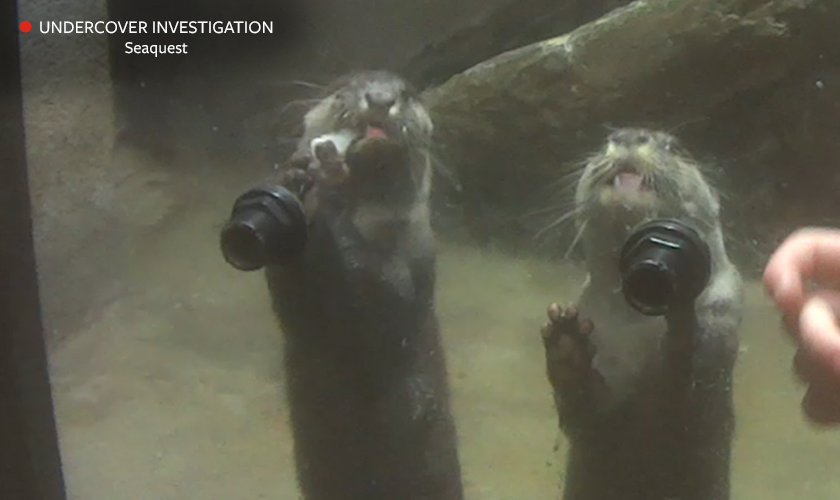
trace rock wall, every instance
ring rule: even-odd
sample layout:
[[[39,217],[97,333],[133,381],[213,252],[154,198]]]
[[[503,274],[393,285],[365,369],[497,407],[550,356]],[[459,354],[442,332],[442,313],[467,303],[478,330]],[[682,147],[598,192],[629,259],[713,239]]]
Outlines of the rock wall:
[[[561,192],[558,180],[574,181],[570,173],[605,140],[609,127],[641,126],[674,131],[694,154],[707,162],[724,197],[724,216],[737,262],[751,274],[760,271],[766,255],[786,233],[798,225],[824,223],[839,215],[835,193],[839,187],[837,175],[838,85],[835,80],[840,63],[840,4],[833,0],[663,0],[659,2],[635,2],[562,35],[495,56],[459,74],[425,94],[437,126],[441,159],[460,176],[462,192],[452,195],[464,210],[464,221],[475,237],[527,252],[535,249],[536,226],[529,227],[529,214],[545,210],[552,206],[569,208],[569,191]],[[558,256],[571,242],[574,231],[557,232],[549,247]],[[545,226],[563,213],[557,209],[552,216],[530,221]]]
[[[100,35],[45,35],[38,32],[38,20],[90,20],[107,19],[106,4],[101,0],[20,0],[20,19],[32,21],[33,31],[20,34],[24,96],[27,154],[34,220],[34,232],[44,319],[49,338],[53,340],[72,330],[84,317],[90,306],[105,297],[112,282],[127,239],[158,216],[151,211],[138,211],[136,201],[159,190],[150,186],[151,174],[129,155],[113,151],[115,134],[112,86],[110,81],[107,38]]]

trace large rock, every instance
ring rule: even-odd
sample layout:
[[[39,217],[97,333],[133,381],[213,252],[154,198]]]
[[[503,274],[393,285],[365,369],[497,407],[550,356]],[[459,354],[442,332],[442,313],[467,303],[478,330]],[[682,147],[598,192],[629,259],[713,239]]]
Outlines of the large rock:
[[[595,19],[619,6],[629,4],[629,0],[507,0],[501,4],[476,17],[474,21],[423,47],[422,51],[409,59],[401,73],[419,87],[424,88],[441,83],[453,75],[497,54],[565,33]]]
[[[504,221],[519,221],[521,213],[540,207],[541,187],[557,181],[604,140],[607,126],[639,125],[676,130],[680,136],[695,134],[688,146],[711,146],[698,132],[724,125],[737,134],[733,122],[751,123],[746,113],[761,114],[763,103],[773,101],[769,88],[797,75],[808,75],[817,68],[836,64],[840,50],[840,2],[829,0],[662,0],[657,2],[637,1],[569,33],[496,56],[424,93],[435,120],[440,159],[448,168],[457,171],[463,189],[460,196],[470,220],[481,220],[471,228],[484,235],[508,233]],[[699,149],[702,156],[729,154],[731,150]],[[726,112],[731,105],[741,108],[741,116]],[[752,183],[762,172],[749,172]],[[778,132],[764,129],[768,136]]]

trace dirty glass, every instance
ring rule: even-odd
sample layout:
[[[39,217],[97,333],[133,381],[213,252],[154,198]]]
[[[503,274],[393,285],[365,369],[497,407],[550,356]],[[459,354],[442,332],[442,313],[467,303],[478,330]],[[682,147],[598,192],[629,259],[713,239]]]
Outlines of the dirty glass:
[[[302,498],[303,488],[311,500],[560,498],[695,499],[836,499],[840,493],[840,431],[810,426],[799,409],[804,390],[791,371],[794,349],[759,281],[769,254],[795,228],[808,225],[840,226],[840,148],[840,4],[834,0],[612,0],[480,0],[268,2],[77,0],[58,3],[19,0],[27,148],[39,273],[57,421],[69,497],[78,500]],[[234,202],[253,188],[269,186],[249,200],[259,213],[228,234]],[[670,284],[682,302],[646,317],[628,299],[661,303]],[[686,221],[692,227],[660,225],[632,233],[653,215]],[[249,230],[257,218],[286,221],[270,233]],[[354,144],[359,164],[384,168],[348,168]]]

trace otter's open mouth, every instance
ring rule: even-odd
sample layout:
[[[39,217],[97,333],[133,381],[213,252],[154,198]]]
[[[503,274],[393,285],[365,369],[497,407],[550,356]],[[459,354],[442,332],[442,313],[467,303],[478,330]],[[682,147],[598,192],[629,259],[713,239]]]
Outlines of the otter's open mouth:
[[[364,132],[363,136],[365,139],[380,138],[389,138],[390,134],[386,130],[384,127],[373,125],[367,125]]]
[[[611,187],[615,190],[622,193],[650,193],[651,187],[644,175],[631,168],[622,168],[613,176],[611,183]]]
[[[387,117],[376,115],[371,116],[369,112],[368,114],[357,117],[353,127],[362,139],[380,139],[403,140],[406,131],[405,127],[401,127],[399,121],[391,119]]]

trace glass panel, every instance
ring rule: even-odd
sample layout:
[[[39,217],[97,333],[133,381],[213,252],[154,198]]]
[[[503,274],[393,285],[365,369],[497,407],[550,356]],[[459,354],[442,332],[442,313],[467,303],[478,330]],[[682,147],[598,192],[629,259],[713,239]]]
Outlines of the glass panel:
[[[784,498],[834,499],[840,495],[840,433],[818,431],[803,418],[799,404],[805,390],[790,372],[794,349],[759,281],[768,256],[791,230],[804,225],[838,226],[840,102],[839,4],[833,0],[794,2],[700,0],[667,2],[495,0],[252,2],[89,0],[56,4],[21,0],[20,10],[27,138],[37,252],[59,433],[70,499],[297,498],[304,489],[309,500],[441,499],[489,499],[528,498],[685,500]]]

